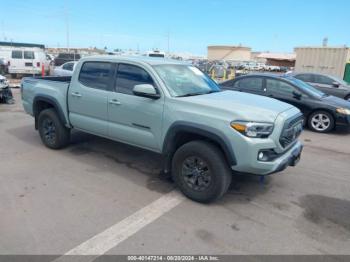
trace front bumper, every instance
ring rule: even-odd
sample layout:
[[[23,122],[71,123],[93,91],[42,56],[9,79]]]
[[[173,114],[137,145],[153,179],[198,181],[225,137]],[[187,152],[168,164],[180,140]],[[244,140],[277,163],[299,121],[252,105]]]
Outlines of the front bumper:
[[[293,150],[288,157],[281,162],[280,163],[275,170],[270,173],[271,174],[283,171],[284,170],[289,166],[296,166],[300,160],[302,151],[303,150],[303,146],[300,142],[299,145],[295,148]]]
[[[336,113],[336,125],[339,126],[350,126],[350,115],[347,115]]]
[[[240,173],[244,173],[258,175],[267,175],[283,171],[285,169],[289,166],[295,166],[298,162],[301,156],[303,146],[300,141],[296,141],[289,149],[284,152],[279,154],[278,157],[271,161],[266,162],[257,160],[257,156],[259,151],[259,149],[246,147],[245,155],[244,162],[235,166],[232,166],[232,170]],[[264,149],[263,147],[260,149]]]

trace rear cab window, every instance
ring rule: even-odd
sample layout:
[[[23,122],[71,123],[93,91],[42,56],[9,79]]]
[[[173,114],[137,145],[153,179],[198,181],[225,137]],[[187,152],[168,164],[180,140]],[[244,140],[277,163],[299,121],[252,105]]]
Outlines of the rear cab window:
[[[70,71],[73,71],[74,63],[66,63],[68,64],[64,64],[62,67],[62,69]]]
[[[23,52],[18,50],[13,50],[11,56],[13,59],[23,59]]]
[[[138,66],[127,64],[120,64],[119,63],[117,72],[116,89],[117,92],[130,95],[133,95],[133,89],[135,85],[144,84],[149,84],[154,86],[154,82],[151,76],[142,68]]]
[[[80,83],[87,87],[103,90],[109,90],[112,81],[113,69],[112,63],[106,62],[85,62],[82,66],[79,75],[79,79],[78,79]]]

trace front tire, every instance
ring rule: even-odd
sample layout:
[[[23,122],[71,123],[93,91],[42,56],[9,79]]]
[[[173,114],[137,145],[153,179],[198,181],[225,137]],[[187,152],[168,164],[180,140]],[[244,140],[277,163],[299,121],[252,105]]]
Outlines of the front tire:
[[[173,179],[181,191],[189,198],[195,201],[203,203],[208,203],[218,199],[224,195],[229,188],[232,178],[232,174],[222,152],[213,144],[205,141],[192,141],[180,147],[175,153],[172,162],[172,175]]]
[[[316,132],[323,133],[327,133],[334,129],[335,125],[335,121],[333,116],[329,113],[328,112],[319,110],[314,112],[309,116],[308,121],[308,125],[311,130]]]
[[[55,110],[51,108],[50,109],[46,109],[40,112],[38,119],[38,127],[40,136],[42,141],[44,145],[51,149],[60,149],[68,145],[70,141],[70,129],[66,128],[60,120]]]

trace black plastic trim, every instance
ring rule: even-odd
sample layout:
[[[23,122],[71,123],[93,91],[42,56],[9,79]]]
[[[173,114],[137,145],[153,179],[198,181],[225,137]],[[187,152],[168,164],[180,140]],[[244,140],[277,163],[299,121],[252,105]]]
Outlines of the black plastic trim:
[[[41,101],[46,102],[52,105],[56,111],[60,119],[64,125],[65,125],[69,124],[58,101],[54,98],[47,95],[41,94],[35,97],[33,101],[33,114],[36,118],[38,116],[37,107],[37,103]]]
[[[174,140],[177,134],[182,133],[182,132],[196,134],[207,138],[217,143],[221,148],[230,166],[233,166],[237,164],[235,155],[233,151],[229,145],[230,143],[223,133],[222,133],[216,129],[206,126],[198,124],[191,123],[183,121],[179,121],[172,124],[169,129],[165,137],[162,153],[165,158],[164,165],[165,163],[164,170],[169,171],[171,166],[171,162],[172,156],[175,152],[176,148],[175,147]]]

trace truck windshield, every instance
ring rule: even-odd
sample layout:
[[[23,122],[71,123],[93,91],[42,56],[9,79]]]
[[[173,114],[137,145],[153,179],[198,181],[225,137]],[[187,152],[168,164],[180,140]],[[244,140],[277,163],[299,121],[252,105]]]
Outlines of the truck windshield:
[[[199,95],[207,94],[220,91],[219,87],[216,83],[197,68],[192,66],[186,65],[155,65],[154,68],[157,72],[167,87],[172,96],[181,97]]]

